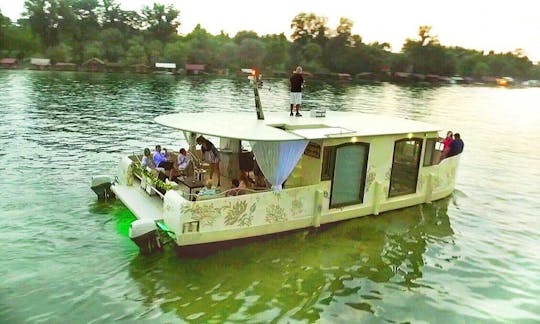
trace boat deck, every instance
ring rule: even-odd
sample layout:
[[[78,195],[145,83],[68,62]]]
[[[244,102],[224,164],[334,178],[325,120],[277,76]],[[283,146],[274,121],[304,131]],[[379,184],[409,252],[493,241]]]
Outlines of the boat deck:
[[[145,219],[156,220],[164,218],[162,209],[163,203],[161,199],[157,196],[150,196],[138,186],[129,186],[116,184],[111,187],[117,198],[121,200],[128,209],[139,219]]]

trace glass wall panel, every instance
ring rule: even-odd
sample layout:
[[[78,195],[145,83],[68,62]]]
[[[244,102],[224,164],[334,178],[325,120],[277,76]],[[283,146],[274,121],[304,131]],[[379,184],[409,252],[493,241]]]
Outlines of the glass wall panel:
[[[354,204],[362,203],[363,200],[369,145],[361,142],[356,144],[349,144],[337,147],[335,158],[335,163],[333,175],[332,190],[330,207],[337,207]]]
[[[426,166],[436,165],[438,164],[440,159],[441,152],[442,151],[437,149],[437,144],[439,143],[437,138],[429,138],[425,140],[427,141],[426,142],[423,165]]]
[[[422,151],[422,139],[414,138],[410,139],[404,139],[395,142],[393,161],[391,175],[389,193],[389,197],[399,196],[416,192],[421,151]]]

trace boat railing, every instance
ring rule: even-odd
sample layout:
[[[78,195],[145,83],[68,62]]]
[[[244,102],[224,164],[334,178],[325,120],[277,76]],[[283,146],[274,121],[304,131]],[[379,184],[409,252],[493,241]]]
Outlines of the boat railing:
[[[315,222],[314,216],[319,212],[325,203],[321,200],[323,196],[322,192],[327,191],[327,184],[322,183],[314,185],[284,189],[278,192],[271,190],[260,192],[252,192],[238,196],[229,196],[224,199],[212,199],[183,203],[179,217],[178,212],[165,212],[164,219],[184,222],[200,221],[200,232],[210,232],[226,230],[243,229],[247,226],[257,226],[283,222],[288,220],[295,221],[307,221],[306,218],[311,218]],[[181,233],[183,228],[179,225],[177,233]],[[223,197],[224,193],[219,196]]]
[[[195,194],[187,195],[191,197],[189,198],[194,198],[194,201],[199,201],[213,199],[223,198],[227,197],[247,195],[249,194],[266,192],[272,190],[268,188],[254,189],[247,189],[249,188],[241,189],[235,188],[231,188],[221,192],[211,195],[205,195]]]

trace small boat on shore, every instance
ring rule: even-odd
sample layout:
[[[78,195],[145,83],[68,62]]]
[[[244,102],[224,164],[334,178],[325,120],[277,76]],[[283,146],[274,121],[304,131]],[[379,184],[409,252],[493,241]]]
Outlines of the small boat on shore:
[[[161,248],[163,241],[170,240],[180,254],[214,245],[312,227],[430,202],[449,196],[454,189],[460,155],[440,160],[439,135],[440,128],[426,123],[393,117],[351,112],[312,112],[311,116],[289,117],[287,113],[268,113],[258,118],[253,113],[180,113],[158,116],[154,121],[176,132],[181,129],[190,148],[193,166],[192,171],[173,182],[163,181],[159,177],[140,167],[141,156],[126,156],[121,159],[115,181],[106,182],[102,176],[94,177],[97,196],[117,196],[138,219],[131,224],[130,236],[145,254]],[[220,156],[221,186],[216,194],[202,196],[197,193],[204,185],[205,165],[200,163],[196,140],[201,135],[215,138]],[[231,181],[240,177],[242,173],[255,177],[264,177],[262,186],[246,189],[231,188]],[[254,169],[261,170],[256,175]]]

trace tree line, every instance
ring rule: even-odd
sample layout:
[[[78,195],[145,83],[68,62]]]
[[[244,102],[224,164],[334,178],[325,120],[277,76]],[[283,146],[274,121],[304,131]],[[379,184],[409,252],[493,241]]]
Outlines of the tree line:
[[[182,66],[186,63],[204,63],[208,71],[237,70],[243,67],[258,67],[266,71],[290,71],[297,65],[302,65],[305,70],[313,72],[331,72],[355,74],[363,72],[397,71],[450,76],[457,75],[479,78],[485,76],[508,76],[520,79],[540,79],[540,68],[529,60],[522,50],[506,53],[495,53],[441,45],[437,37],[432,35],[430,26],[420,26],[416,36],[406,40],[400,52],[393,53],[388,43],[364,43],[361,36],[352,33],[353,21],[343,17],[335,28],[329,28],[327,18],[311,13],[300,13],[292,19],[290,41],[284,33],[279,34],[259,35],[253,31],[241,31],[232,37],[224,31],[214,36],[198,25],[188,35],[179,35],[180,11],[173,6],[155,3],[151,6],[145,6],[139,11],[122,10],[117,0],[25,0],[22,18],[14,22],[0,13],[0,57],[16,57],[20,59],[31,57],[48,57],[54,62],[71,62],[79,64],[94,57],[113,63],[152,65],[157,62],[170,62]]]

